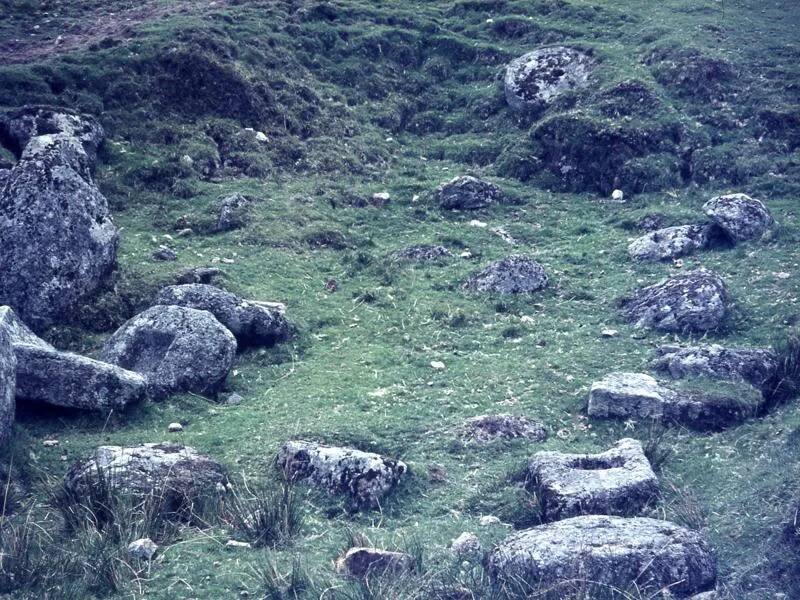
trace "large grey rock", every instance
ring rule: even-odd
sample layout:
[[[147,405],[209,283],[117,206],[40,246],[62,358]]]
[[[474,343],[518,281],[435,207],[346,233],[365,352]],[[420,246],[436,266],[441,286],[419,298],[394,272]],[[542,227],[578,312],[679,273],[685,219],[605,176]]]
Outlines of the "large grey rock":
[[[547,430],[541,422],[531,420],[523,416],[501,413],[502,414],[481,415],[468,419],[464,425],[461,435],[465,441],[481,444],[485,444],[502,439],[525,439],[536,442],[544,441],[547,437]]]
[[[407,466],[403,462],[376,454],[349,448],[326,446],[308,441],[288,441],[280,448],[277,458],[277,465],[287,479],[293,481],[303,481],[324,489],[330,494],[347,496],[355,507],[375,508],[380,507],[380,503],[396,486],[407,470]]]
[[[16,358],[9,333],[0,326],[0,448],[2,448],[10,438],[12,431],[15,413],[16,367]]]
[[[237,347],[236,341],[232,333],[207,311],[177,306],[156,305],[135,316],[120,327],[105,344],[102,353],[103,360],[145,375],[152,393],[157,399],[173,393],[192,392],[214,396],[223,384],[232,365]]]
[[[141,496],[154,496],[161,499],[168,510],[179,510],[188,508],[198,499],[212,497],[220,492],[228,482],[226,470],[216,461],[199,453],[195,449],[178,444],[164,443],[146,443],[134,447],[100,446],[87,459],[73,464],[65,478],[65,488],[78,500],[88,494],[101,493],[105,490],[117,490],[128,495]]]
[[[445,247],[440,245],[414,245],[395,252],[393,253],[392,257],[397,260],[420,262],[434,262],[445,258],[452,257],[452,253]]]
[[[759,402],[759,397],[755,390],[747,386],[730,395],[713,395],[697,390],[674,390],[662,385],[651,376],[640,373],[617,372],[609,374],[591,385],[588,403],[588,415],[595,418],[607,418],[652,420],[670,424],[676,424],[699,430],[719,430],[740,423],[755,413]]]
[[[669,332],[703,332],[719,328],[727,314],[728,292],[724,282],[719,275],[705,268],[698,268],[637,290],[621,301],[620,305],[623,315],[638,328],[646,327]]]
[[[414,557],[406,553],[366,547],[352,547],[336,562],[336,568],[338,572],[349,577],[360,579],[379,576],[398,575],[412,571],[415,565]]]
[[[72,353],[59,351],[36,335],[19,319],[10,307],[0,307],[0,333],[8,336],[16,358],[16,401],[41,402],[56,406],[80,409],[105,411],[123,408],[129,404],[143,400],[147,393],[147,382],[141,375],[116,366]]]
[[[575,49],[566,47],[548,47],[535,50],[513,60],[506,69],[504,84],[506,100],[512,109],[521,110],[527,107],[539,108],[566,91],[586,86],[593,67],[593,60],[585,53]]]
[[[654,368],[668,372],[674,379],[700,375],[729,381],[745,381],[759,388],[777,369],[777,357],[773,350],[762,348],[751,348],[739,347],[727,348],[717,344],[710,345],[684,347],[673,345],[662,345],[656,348],[657,357],[653,364]]]
[[[544,288],[548,285],[549,278],[543,267],[534,260],[528,257],[517,255],[512,255],[488,265],[484,270],[468,278],[461,287],[467,290],[481,292],[489,292],[506,294],[517,293],[530,293],[538,291]]]
[[[217,205],[217,219],[215,227],[215,231],[220,232],[230,231],[245,226],[248,222],[250,217],[249,213],[252,205],[252,201],[241,194],[236,193],[220,200]]]
[[[185,284],[169,286],[161,290],[154,300],[154,304],[180,306],[209,311],[221,323],[230,330],[241,344],[271,345],[289,338],[293,329],[285,316],[285,305],[275,302],[265,302],[241,299],[231,293],[214,286],[205,284]]]
[[[656,230],[634,240],[628,247],[628,252],[632,259],[640,261],[649,260],[662,260],[675,258],[692,253],[696,250],[704,248],[709,244],[709,225],[683,225]]]
[[[472,210],[486,207],[504,201],[504,193],[496,184],[470,176],[459,176],[446,183],[439,186],[437,193],[439,204],[442,209]]]
[[[660,491],[658,480],[638,441],[631,439],[621,439],[608,451],[597,454],[568,454],[557,452],[538,452],[529,462],[528,473],[540,504],[542,518],[547,522],[585,514],[604,514],[626,516],[636,515],[658,498]]]
[[[5,139],[19,145],[20,157],[0,191],[0,283],[0,303],[14,308],[26,322],[35,328],[47,327],[75,307],[79,300],[96,289],[103,279],[116,265],[119,234],[110,217],[106,200],[94,184],[90,172],[97,146],[102,138],[102,129],[92,119],[50,111],[44,116],[27,115],[18,119],[4,117]]]
[[[713,198],[704,204],[703,209],[708,216],[735,242],[744,241],[760,237],[773,225],[774,221],[770,212],[763,203],[744,194],[739,193],[720,196]]]
[[[674,596],[682,598],[714,588],[716,580],[716,559],[708,542],[702,534],[665,521],[639,517],[627,518],[612,516],[586,515],[563,520],[515,533],[496,546],[487,557],[487,570],[493,579],[513,585],[515,581],[525,581],[541,589],[570,582],[593,582],[605,592],[610,588],[626,590],[636,585],[640,590],[669,589]]]

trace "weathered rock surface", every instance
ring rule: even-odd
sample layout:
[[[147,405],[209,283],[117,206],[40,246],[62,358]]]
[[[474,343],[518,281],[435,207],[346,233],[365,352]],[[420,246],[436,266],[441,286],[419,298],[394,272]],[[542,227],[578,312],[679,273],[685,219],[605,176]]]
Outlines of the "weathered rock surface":
[[[414,558],[407,553],[390,551],[375,548],[361,547],[352,547],[336,562],[337,571],[349,577],[361,579],[375,576],[398,575],[412,571],[415,564]]]
[[[330,494],[347,496],[356,507],[378,508],[381,502],[396,486],[408,468],[403,462],[376,454],[350,448],[332,447],[305,441],[288,441],[280,448],[277,458],[277,465],[287,479],[293,481],[303,481],[324,489]]]
[[[414,245],[395,252],[392,256],[397,260],[402,260],[420,262],[432,262],[445,258],[452,257],[452,253],[445,247],[440,245]]]
[[[509,414],[494,414],[490,415],[481,415],[468,419],[465,423],[462,433],[462,439],[480,444],[485,444],[500,439],[514,439],[521,438],[537,442],[544,441],[547,437],[547,431],[543,424],[525,417]]]
[[[736,395],[712,395],[694,390],[673,390],[662,385],[647,374],[618,372],[609,374],[591,385],[589,396],[588,415],[595,418],[650,419],[669,424],[677,424],[699,430],[719,430],[739,423],[754,414],[758,404],[758,396],[752,388],[740,390]]]
[[[504,82],[506,100],[512,109],[521,110],[527,107],[540,107],[550,102],[556,97],[566,91],[586,86],[593,67],[593,60],[586,54],[576,49],[565,47],[548,47],[535,50],[513,60],[507,67]]]
[[[178,274],[175,280],[177,285],[188,284],[213,284],[216,278],[222,276],[223,272],[219,268],[211,267],[194,267],[185,270]]]
[[[482,545],[478,537],[473,532],[463,532],[451,543],[451,553],[456,557],[462,559],[473,560],[481,557],[483,550]]]
[[[708,542],[702,534],[665,521],[646,518],[625,518],[610,516],[586,515],[547,524],[513,534],[493,549],[487,559],[487,568],[491,577],[500,581],[523,580],[546,588],[561,582],[572,581],[593,582],[605,588],[628,589],[634,581],[639,589],[669,589],[673,595],[684,598],[714,588],[716,580],[716,559]]]
[[[135,559],[148,561],[152,559],[158,549],[158,545],[149,538],[141,538],[130,543],[127,547],[127,551],[130,556]]]
[[[724,282],[719,275],[705,268],[699,268],[664,280],[656,284],[638,289],[619,303],[624,316],[637,327],[646,327],[669,332],[702,332],[719,328],[727,314],[728,292]]]
[[[106,200],[94,184],[90,173],[97,147],[102,139],[102,129],[93,119],[44,109],[25,109],[4,117],[0,122],[0,138],[19,153],[19,160],[14,166],[0,192],[0,265],[0,304],[13,307],[27,323],[36,328],[47,327],[75,307],[80,299],[95,290],[102,280],[116,265],[119,234],[110,217]]]
[[[541,507],[541,516],[547,522],[585,514],[603,514],[625,516],[636,515],[658,498],[660,491],[658,480],[638,441],[631,439],[622,439],[607,451],[597,454],[568,454],[557,452],[538,452],[531,460],[528,467],[528,473]]]
[[[223,384],[232,365],[237,347],[236,341],[232,333],[207,311],[178,306],[156,305],[135,316],[120,327],[105,344],[102,353],[103,360],[144,375],[147,379],[152,394],[158,399],[172,393],[193,392],[206,395],[215,395]]]
[[[437,191],[439,205],[442,209],[455,210],[473,210],[486,207],[490,205],[504,201],[505,196],[502,190],[495,184],[470,176],[458,176],[447,183],[440,185]]]
[[[759,238],[773,225],[774,221],[770,212],[763,203],[744,194],[730,194],[713,198],[704,204],[703,209],[708,216],[735,242]]]
[[[661,345],[656,349],[657,357],[653,364],[654,368],[668,372],[674,378],[701,375],[728,381],[745,381],[759,388],[774,372],[777,367],[777,357],[772,350],[764,348],[746,348],[742,347],[726,348],[718,344],[684,347],[673,345]]]
[[[8,333],[0,326],[0,447],[1,449],[10,438],[12,431],[15,413],[16,367],[16,356]]]
[[[59,351],[33,333],[9,307],[0,307],[0,333],[7,334],[16,356],[16,397],[18,401],[44,402],[51,405],[79,409],[104,411],[123,408],[129,404],[140,401],[147,396],[147,382],[140,374],[106,363],[72,353]]]
[[[215,227],[215,231],[220,232],[229,231],[243,227],[248,223],[250,215],[249,214],[252,204],[251,200],[241,194],[236,193],[220,200],[217,206],[217,219]]]
[[[506,294],[519,293],[531,293],[544,289],[548,284],[549,278],[543,267],[534,260],[528,257],[517,255],[512,255],[488,265],[484,270],[468,278],[461,287],[467,290],[481,292],[489,292]]]
[[[132,447],[104,446],[97,448],[87,460],[75,462],[65,477],[65,488],[78,498],[101,486],[113,490],[119,490],[127,494],[161,497],[168,510],[178,510],[188,507],[196,500],[218,494],[221,486],[225,486],[228,480],[226,470],[217,461],[198,453],[195,449],[178,444],[162,443],[148,443]]]
[[[684,225],[656,230],[634,240],[628,247],[628,252],[632,259],[641,261],[648,260],[662,260],[675,258],[690,254],[697,250],[705,248],[709,241],[709,225]]]
[[[208,284],[185,284],[165,287],[157,295],[153,303],[160,305],[181,306],[210,312],[215,318],[232,332],[240,344],[271,345],[289,338],[293,329],[285,316],[285,305],[275,302],[264,302],[240,299],[234,294]]]

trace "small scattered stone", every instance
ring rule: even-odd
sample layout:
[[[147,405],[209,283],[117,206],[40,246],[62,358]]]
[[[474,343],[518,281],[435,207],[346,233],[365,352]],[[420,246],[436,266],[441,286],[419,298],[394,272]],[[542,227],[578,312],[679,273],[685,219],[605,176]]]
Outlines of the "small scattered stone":
[[[169,248],[163,246],[152,253],[152,259],[160,262],[173,261],[177,260],[178,257],[176,252]]]
[[[226,542],[225,547],[229,549],[248,549],[252,548],[252,544],[248,542],[244,542],[231,539]]]
[[[174,433],[183,431],[183,425],[177,422],[173,422],[168,425],[168,431]]]
[[[412,571],[415,563],[414,558],[406,553],[383,550],[375,548],[359,547],[349,548],[344,556],[337,560],[336,567],[338,572],[353,578],[363,579],[374,576],[398,575]]]
[[[614,189],[611,195],[612,200],[613,200],[617,202],[622,202],[624,199],[624,193],[623,191],[619,189]]]
[[[245,400],[242,396],[235,392],[230,394],[225,401],[225,404],[230,405],[236,405],[240,404]]]
[[[440,361],[431,361],[430,366],[435,370],[444,370],[446,367],[444,363]]]
[[[59,445],[59,440],[55,439],[50,439],[46,440],[43,440],[42,445],[45,447],[55,447]]]
[[[127,551],[130,556],[135,559],[147,561],[151,560],[158,550],[159,546],[149,538],[141,538],[130,543],[127,547]]]
[[[617,337],[619,332],[617,331],[619,330],[611,329],[605,329],[601,331],[601,337],[604,338],[610,338]]]
[[[473,532],[463,532],[451,543],[451,553],[456,557],[462,559],[473,560],[480,557],[482,553],[482,545],[478,537]]]
[[[501,520],[497,517],[492,515],[486,515],[479,518],[479,524],[482,526],[488,526],[492,525],[501,524]]]

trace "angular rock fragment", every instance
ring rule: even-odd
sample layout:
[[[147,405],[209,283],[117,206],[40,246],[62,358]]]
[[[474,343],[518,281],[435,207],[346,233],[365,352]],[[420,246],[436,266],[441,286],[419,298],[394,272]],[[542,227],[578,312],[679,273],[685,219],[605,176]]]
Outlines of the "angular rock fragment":
[[[719,328],[727,314],[728,292],[724,282],[720,276],[712,271],[704,268],[699,268],[664,280],[656,284],[635,290],[630,296],[620,301],[620,308],[623,315],[637,327],[646,327],[669,332],[703,332]]]
[[[437,191],[438,200],[440,208],[451,210],[474,210],[504,201],[505,196],[502,190],[495,184],[470,176],[458,176],[447,183],[440,185]]]
[[[377,576],[398,575],[412,571],[415,565],[414,557],[406,553],[390,551],[375,548],[359,547],[352,547],[336,562],[337,571],[352,578],[363,579]]]
[[[159,292],[154,301],[158,305],[181,306],[210,312],[215,318],[232,332],[240,344],[271,345],[289,338],[293,329],[285,316],[285,305],[275,302],[265,302],[241,299],[231,293],[214,286],[205,284],[185,284],[166,287]]]
[[[661,345],[655,350],[658,356],[653,364],[654,368],[668,372],[675,379],[700,375],[730,381],[745,381],[758,388],[774,373],[777,366],[777,357],[772,350],[764,348],[727,348],[717,344],[700,346],[684,347],[673,345]]]
[[[654,590],[667,589],[679,599],[713,589],[716,582],[716,559],[707,539],[701,534],[665,521],[639,517],[625,518],[610,516],[585,515],[539,526],[513,534],[494,548],[487,557],[487,570],[494,581],[510,583],[525,581],[538,590],[558,586],[567,595],[569,582],[594,583],[603,591],[611,589],[627,590],[635,583],[639,590]]]
[[[378,508],[381,502],[396,486],[408,468],[403,462],[376,454],[351,448],[333,447],[305,441],[288,441],[280,448],[277,458],[277,465],[287,480],[310,483],[334,495],[346,495],[355,507]]]
[[[634,240],[628,247],[628,252],[632,259],[640,261],[649,260],[666,260],[690,254],[697,250],[705,248],[709,241],[709,225],[684,225],[656,230]]]
[[[517,255],[511,255],[487,266],[484,270],[469,277],[462,285],[462,289],[479,292],[489,292],[505,294],[532,293],[544,289],[548,284],[549,278],[543,267],[534,260],[528,257]]]
[[[481,444],[485,444],[500,439],[515,439],[522,438],[537,442],[544,441],[547,437],[547,431],[543,424],[525,417],[509,414],[495,414],[491,415],[481,415],[467,419],[462,432],[462,437],[466,440]]]
[[[161,398],[173,393],[191,392],[214,396],[222,386],[232,365],[237,346],[236,341],[232,333],[207,311],[177,306],[155,305],[124,323],[108,340],[102,351],[102,359],[145,376],[154,397]]]
[[[505,96],[510,107],[515,110],[521,110],[527,108],[540,108],[550,102],[559,95],[569,90],[585,87],[594,65],[590,55],[576,49],[560,46],[537,49],[513,60],[507,67],[504,80]]]
[[[759,238],[774,224],[774,220],[770,212],[763,203],[744,194],[739,193],[720,196],[713,198],[704,204],[703,209],[708,216],[735,242]]]
[[[547,522],[585,514],[600,514],[630,516],[638,514],[658,498],[660,491],[658,480],[638,441],[631,439],[622,439],[607,451],[597,454],[568,454],[557,452],[539,452],[529,461],[528,474],[541,506],[541,517]]]

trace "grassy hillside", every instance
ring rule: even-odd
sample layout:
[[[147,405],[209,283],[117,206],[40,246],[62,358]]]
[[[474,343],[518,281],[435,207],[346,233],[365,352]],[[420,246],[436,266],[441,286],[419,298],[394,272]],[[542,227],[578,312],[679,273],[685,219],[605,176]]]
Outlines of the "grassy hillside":
[[[185,267],[214,264],[224,269],[224,286],[243,297],[284,302],[300,333],[290,344],[238,354],[228,387],[246,399],[239,405],[223,405],[190,394],[118,414],[93,416],[36,409],[19,415],[14,453],[43,511],[47,486],[97,445],[177,440],[221,460],[236,475],[273,482],[272,462],[280,442],[298,436],[401,456],[412,468],[409,480],[382,511],[349,514],[335,501],[297,489],[306,524],[290,542],[274,549],[228,550],[223,545],[232,535],[221,526],[184,528],[151,571],[120,585],[115,597],[202,598],[263,597],[265,564],[286,575],[299,559],[312,578],[349,597],[431,597],[425,581],[453,577],[470,587],[477,572],[453,564],[448,545],[463,531],[475,531],[487,546],[508,534],[508,525],[479,526],[479,516],[494,515],[515,526],[531,525],[530,500],[511,475],[536,450],[596,451],[625,436],[653,439],[649,426],[586,420],[585,401],[590,383],[612,370],[647,370],[656,344],[697,339],[634,330],[619,319],[613,302],[634,287],[701,264],[717,270],[729,285],[735,308],[724,329],[704,338],[729,345],[768,345],[785,338],[800,321],[798,297],[800,158],[800,11],[792,1],[697,0],[375,1],[230,0],[213,2],[0,0],[0,107],[34,103],[69,106],[98,116],[108,133],[96,178],[123,233],[119,270],[104,291],[46,337],[61,348],[96,354],[105,338]],[[800,487],[800,410],[792,403],[742,426],[710,435],[671,429],[660,444],[670,451],[659,473],[666,496],[652,514],[707,530],[718,554],[722,590],[734,599],[800,595],[799,559],[782,535]],[[743,191],[766,202],[778,223],[769,240],[695,254],[679,263],[631,263],[626,248],[644,215],[660,215],[665,225],[696,221],[707,198],[726,191]],[[520,116],[508,110],[501,91],[504,67],[511,59],[537,46],[563,42],[592,52],[599,66],[589,89],[565,95],[543,113]],[[425,573],[406,590],[361,590],[332,577],[331,562],[356,533],[378,545],[422,548]],[[548,291],[528,297],[469,296],[458,288],[467,276],[508,253],[531,253],[552,276]],[[478,448],[460,444],[456,432],[466,418],[488,412],[512,412],[543,421],[551,434],[544,444],[517,442]],[[485,176],[505,189],[515,202],[471,213],[442,213],[432,199],[436,186],[463,172]],[[235,191],[258,198],[251,225],[225,234],[211,233],[216,200]],[[456,256],[436,264],[406,264],[389,259],[394,251],[422,242],[446,245]],[[177,251],[178,262],[154,263],[149,256],[162,243]],[[626,204],[606,203],[616,181],[629,198]],[[360,201],[385,190],[392,198],[384,207]],[[172,421],[183,423],[183,433],[166,433]],[[512,245],[492,229],[502,227],[517,243]],[[605,328],[619,329],[617,338],[601,338]],[[74,597],[106,593],[98,585]]]

